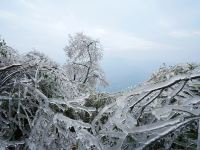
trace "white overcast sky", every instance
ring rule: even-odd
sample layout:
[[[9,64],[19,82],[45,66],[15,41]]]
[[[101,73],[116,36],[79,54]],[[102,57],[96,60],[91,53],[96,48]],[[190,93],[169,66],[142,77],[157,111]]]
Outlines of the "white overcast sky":
[[[67,42],[68,34],[72,34],[78,32],[82,32],[100,40],[104,48],[104,57],[102,64],[108,79],[111,85],[111,90],[117,90],[141,82],[149,76],[151,72],[156,70],[162,63],[171,64],[191,62],[200,62],[200,0],[168,0],[164,1],[160,0],[0,0],[0,34],[7,42],[10,45],[16,49],[21,53],[25,53],[33,49],[36,49],[43,52],[56,61],[61,64],[65,62],[65,58],[63,50]]]

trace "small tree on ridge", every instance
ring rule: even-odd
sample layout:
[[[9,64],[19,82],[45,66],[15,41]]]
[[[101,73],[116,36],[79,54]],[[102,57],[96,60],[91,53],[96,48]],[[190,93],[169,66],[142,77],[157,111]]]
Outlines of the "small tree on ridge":
[[[103,50],[101,45],[99,41],[95,40],[88,36],[83,34],[84,33],[77,33],[73,36],[69,34],[69,39],[68,44],[64,49],[66,53],[68,62],[66,66],[69,78],[71,79],[71,81],[77,82],[81,84],[86,85],[91,88],[94,88],[99,84],[104,86],[108,83],[105,81],[105,77],[103,72],[99,65],[99,62],[102,58],[102,54]]]

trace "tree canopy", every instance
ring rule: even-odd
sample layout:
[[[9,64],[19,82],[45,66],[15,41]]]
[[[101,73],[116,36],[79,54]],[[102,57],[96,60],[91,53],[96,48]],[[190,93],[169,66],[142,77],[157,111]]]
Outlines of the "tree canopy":
[[[103,54],[103,50],[99,40],[95,40],[88,36],[82,33],[77,33],[73,36],[69,34],[69,40],[67,45],[64,50],[65,50],[67,58],[67,62],[66,67],[69,78],[73,81],[78,82],[82,84],[88,85],[89,87],[94,88],[98,85],[96,84],[103,85],[107,85],[107,83],[105,79],[105,76],[99,64],[101,59],[102,59]]]

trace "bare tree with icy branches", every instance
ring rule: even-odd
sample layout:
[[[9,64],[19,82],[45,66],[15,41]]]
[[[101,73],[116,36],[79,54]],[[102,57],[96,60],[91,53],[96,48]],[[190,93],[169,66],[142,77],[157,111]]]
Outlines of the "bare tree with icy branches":
[[[82,33],[77,33],[73,36],[69,34],[69,40],[67,45],[64,50],[65,50],[67,58],[68,63],[67,61],[66,67],[69,78],[73,81],[89,86],[90,88],[94,88],[99,83],[104,86],[108,84],[107,83],[105,79],[105,75],[100,67],[99,62],[102,58],[102,52],[103,50],[101,45],[99,41],[97,40],[92,39],[91,37],[87,36]]]

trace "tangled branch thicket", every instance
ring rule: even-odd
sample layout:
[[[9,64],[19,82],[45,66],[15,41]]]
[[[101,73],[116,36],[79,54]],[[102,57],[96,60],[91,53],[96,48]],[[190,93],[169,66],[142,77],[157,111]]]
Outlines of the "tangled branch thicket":
[[[35,52],[31,52],[24,56],[20,55],[14,50],[1,41],[0,48],[0,145],[0,149],[33,150],[58,149],[78,149],[82,150],[91,149],[114,149],[112,150],[121,149],[196,149],[200,147],[200,137],[198,134],[200,114],[200,69],[199,65],[191,64],[181,65],[167,68],[167,67],[162,68],[150,78],[150,80],[129,91],[114,94],[93,92],[88,86],[69,80],[66,71],[60,66],[41,53]]]

